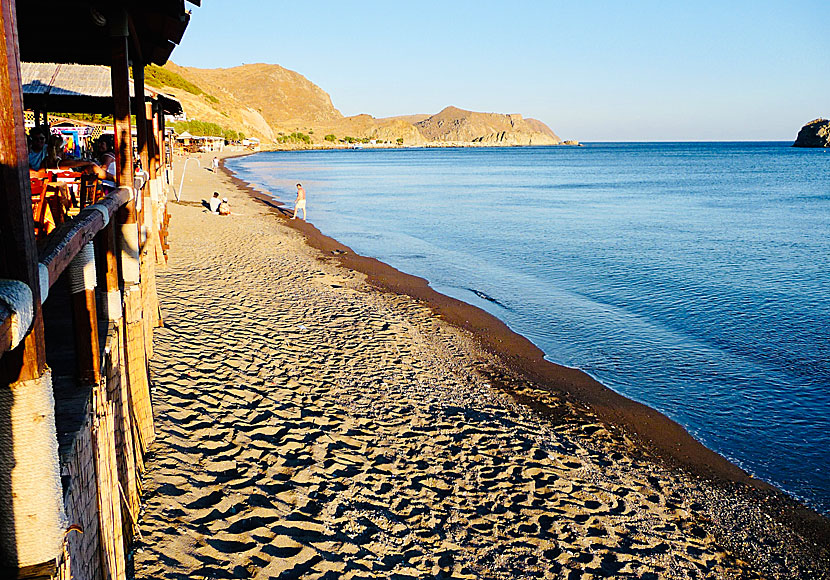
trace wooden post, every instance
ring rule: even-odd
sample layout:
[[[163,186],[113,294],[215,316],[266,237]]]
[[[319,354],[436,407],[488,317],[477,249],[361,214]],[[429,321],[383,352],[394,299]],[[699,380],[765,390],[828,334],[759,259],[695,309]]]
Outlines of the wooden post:
[[[116,157],[117,181],[119,186],[133,187],[134,181],[134,171],[133,167],[134,155],[132,144],[132,135],[129,81],[128,43],[127,36],[111,36],[112,55],[111,74],[114,108],[114,124]]]
[[[137,143],[139,156],[142,168],[148,172],[149,157],[148,153],[149,141],[151,141],[151,135],[149,135],[146,111],[144,74],[144,65],[140,58],[133,56],[132,65],[132,73],[135,96]],[[145,184],[144,191],[137,217],[138,223],[143,224],[145,220],[144,215],[148,210],[145,198],[149,187]],[[141,240],[141,247],[145,244],[147,240]]]
[[[159,103],[156,103],[153,119],[153,126],[155,137],[155,159],[158,175],[164,175],[166,159],[165,160],[164,125],[164,113]],[[158,233],[162,254],[167,248],[167,228],[168,220],[166,200],[163,195],[159,195],[157,201],[162,206],[159,210],[158,229]],[[162,184],[160,183],[159,191],[161,194]]]
[[[148,162],[147,169],[151,180],[157,177],[157,167],[154,161],[158,158],[157,127],[155,112],[157,105],[155,101],[147,101],[145,111],[148,130]]]
[[[162,165],[161,153],[163,144],[160,131],[161,123],[159,118],[163,118],[163,112],[158,99],[153,103],[152,116],[152,120],[153,136],[154,136],[152,153],[153,157],[154,171],[157,175]]]
[[[64,531],[61,525],[63,512],[51,376],[46,368],[40,282],[29,181],[15,0],[0,0],[0,277],[20,291],[15,299],[21,326],[17,338],[29,331],[17,346],[0,356],[0,514],[0,574],[4,577],[33,577],[54,574],[57,557],[61,554]]]
[[[149,159],[148,148],[150,144],[151,135],[148,129],[147,114],[147,107],[149,104],[145,97],[144,67],[143,63],[134,57],[132,65],[133,84],[135,92],[137,140],[139,155],[143,169],[149,171]]]
[[[101,379],[100,362],[100,350],[95,290],[96,282],[96,274],[94,248],[93,243],[88,243],[84,248],[71,262],[68,269],[70,289],[72,297],[78,376],[82,385],[97,384]]]
[[[31,193],[28,176],[28,155],[24,118],[15,4],[12,0],[2,0],[2,34],[0,70],[0,235],[2,239],[0,246],[0,278],[24,281],[31,289],[33,301],[33,328],[20,347],[4,354],[0,360],[2,381],[5,385],[40,377],[45,368],[45,348],[40,303],[40,282],[32,212]]]
[[[128,51],[127,18],[122,8],[121,12],[114,11],[111,23],[111,43],[112,57],[111,74],[114,105],[114,117],[117,181],[119,186],[134,188],[134,181],[132,135],[130,113],[129,73]],[[137,225],[135,199],[133,198],[118,210],[117,216],[120,227],[120,237],[121,275],[126,285],[139,283],[138,253],[139,239]]]

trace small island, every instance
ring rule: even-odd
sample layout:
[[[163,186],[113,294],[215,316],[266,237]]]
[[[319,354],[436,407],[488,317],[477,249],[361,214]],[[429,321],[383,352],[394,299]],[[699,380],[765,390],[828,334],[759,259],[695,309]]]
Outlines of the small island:
[[[830,119],[818,118],[808,123],[801,128],[792,147],[815,148],[830,147]]]

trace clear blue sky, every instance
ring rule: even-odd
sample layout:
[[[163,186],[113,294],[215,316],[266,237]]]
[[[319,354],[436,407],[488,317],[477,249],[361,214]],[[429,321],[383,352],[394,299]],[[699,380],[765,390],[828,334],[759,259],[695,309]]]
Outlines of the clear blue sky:
[[[172,60],[180,65],[212,68],[259,62],[275,63],[301,73],[331,95],[334,105],[345,115],[368,113],[377,117],[417,113],[434,113],[449,104],[477,111],[516,112],[545,121],[561,137],[586,141],[621,140],[793,140],[801,125],[819,116],[830,116],[830,0],[681,1],[549,0],[408,2],[342,1],[203,0],[203,7],[195,8],[182,44],[173,51]]]

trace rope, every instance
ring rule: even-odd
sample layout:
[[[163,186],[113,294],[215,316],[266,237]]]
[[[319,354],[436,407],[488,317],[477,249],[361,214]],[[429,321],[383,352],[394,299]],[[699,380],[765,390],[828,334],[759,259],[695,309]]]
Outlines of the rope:
[[[107,316],[110,321],[119,320],[122,316],[122,307],[121,294],[120,290],[114,290],[106,293]]]
[[[138,283],[140,278],[139,273],[139,255],[138,228],[135,223],[121,224],[121,229],[120,246],[122,254],[122,276],[124,281],[130,283]]]
[[[96,277],[95,259],[93,242],[89,241],[81,250],[70,263],[68,268],[70,291],[73,295],[88,290],[94,290],[97,282]]]
[[[101,213],[102,217],[103,217],[104,227],[108,225],[110,218],[109,212],[106,207],[99,203],[95,203],[86,207],[96,210]]]
[[[0,414],[10,419],[0,426],[0,471],[5,481],[3,488],[9,493],[0,500],[0,556],[5,566],[25,567],[56,559],[60,555],[66,526],[62,498],[51,373],[48,369],[41,377],[0,389]]]
[[[38,265],[39,276],[40,290],[40,295],[41,305],[48,298],[50,286],[50,277],[48,269],[46,265],[40,262]]]
[[[10,320],[11,328],[11,349],[16,348],[25,338],[32,324],[34,312],[32,291],[26,283],[16,280],[0,280],[0,300],[6,304],[11,312]]]

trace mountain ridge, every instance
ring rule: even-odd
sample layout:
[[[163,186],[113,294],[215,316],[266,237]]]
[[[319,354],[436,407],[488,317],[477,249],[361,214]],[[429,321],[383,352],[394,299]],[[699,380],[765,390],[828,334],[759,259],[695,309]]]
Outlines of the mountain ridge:
[[[227,68],[207,69],[181,66],[170,61],[162,68],[168,72],[159,83],[182,102],[187,118],[213,123],[262,140],[264,145],[330,145],[334,142],[370,140],[412,146],[437,145],[502,146],[527,145],[557,145],[563,142],[544,122],[517,114],[488,113],[469,111],[451,105],[434,114],[418,114],[379,118],[366,114],[345,116],[335,107],[328,93],[301,74],[276,64],[256,63]],[[185,80],[184,84],[165,80],[176,76]]]

